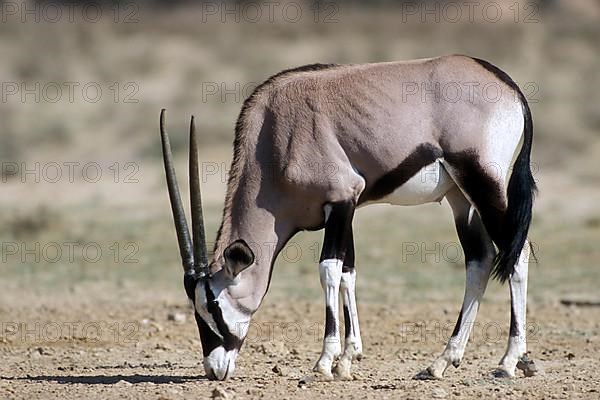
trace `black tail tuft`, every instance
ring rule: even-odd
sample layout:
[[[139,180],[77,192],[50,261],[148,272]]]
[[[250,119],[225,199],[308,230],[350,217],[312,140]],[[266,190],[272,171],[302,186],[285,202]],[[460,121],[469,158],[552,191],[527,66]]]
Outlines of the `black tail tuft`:
[[[512,274],[526,241],[532,217],[533,200],[537,190],[535,181],[531,171],[530,158],[533,136],[533,123],[530,108],[523,94],[519,91],[524,113],[524,138],[522,147],[514,164],[507,190],[508,204],[502,224],[502,241],[497,244],[499,251],[494,260],[493,277],[504,283]]]
[[[513,274],[515,265],[519,258],[526,240],[532,217],[533,200],[537,190],[535,181],[531,172],[530,159],[533,137],[533,122],[531,112],[526,98],[516,83],[503,71],[485,60],[474,58],[472,59],[492,73],[515,91],[518,95],[523,108],[524,116],[524,138],[522,147],[513,166],[513,171],[510,178],[507,190],[508,204],[501,226],[499,237],[493,238],[499,250],[494,260],[493,276],[503,283]]]

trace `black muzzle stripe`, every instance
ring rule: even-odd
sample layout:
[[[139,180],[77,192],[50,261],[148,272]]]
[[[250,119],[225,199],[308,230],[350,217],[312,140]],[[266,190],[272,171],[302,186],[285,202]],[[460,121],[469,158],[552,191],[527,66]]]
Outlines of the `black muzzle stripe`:
[[[222,312],[216,299],[210,288],[208,279],[205,283],[205,293],[207,301],[207,309],[213,318],[217,326],[219,332],[223,338],[225,350],[229,351],[235,349],[239,349],[243,342],[243,340],[232,334],[224,320]]]

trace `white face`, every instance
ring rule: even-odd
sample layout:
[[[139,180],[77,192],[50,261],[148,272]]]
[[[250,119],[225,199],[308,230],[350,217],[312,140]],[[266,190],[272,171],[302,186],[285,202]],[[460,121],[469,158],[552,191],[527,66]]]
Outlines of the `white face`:
[[[220,271],[209,277],[202,278],[196,281],[194,293],[194,302],[195,314],[202,344],[204,359],[203,366],[209,379],[223,380],[232,375],[235,368],[235,361],[241,346],[247,334],[253,310],[245,306],[239,298],[231,295],[241,284],[239,274],[254,263],[254,255],[244,241],[236,241],[225,250],[224,255],[225,263]]]

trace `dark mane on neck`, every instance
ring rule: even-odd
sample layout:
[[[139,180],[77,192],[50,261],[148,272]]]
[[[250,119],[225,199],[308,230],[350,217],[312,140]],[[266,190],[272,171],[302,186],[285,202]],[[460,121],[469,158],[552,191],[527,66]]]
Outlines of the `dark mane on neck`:
[[[230,223],[233,198],[240,181],[243,166],[247,156],[247,141],[251,126],[250,116],[254,109],[259,97],[263,93],[279,79],[290,75],[296,73],[325,70],[339,66],[336,64],[326,64],[316,63],[302,66],[295,68],[284,70],[270,77],[258,86],[244,102],[237,120],[235,127],[235,135],[233,143],[233,157],[229,175],[221,225],[218,231],[215,243],[214,250],[216,256],[221,239],[227,232]]]

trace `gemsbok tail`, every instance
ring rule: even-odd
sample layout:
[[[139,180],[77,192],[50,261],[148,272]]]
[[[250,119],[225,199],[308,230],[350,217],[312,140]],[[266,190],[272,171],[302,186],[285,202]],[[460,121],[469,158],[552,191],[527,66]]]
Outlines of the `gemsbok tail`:
[[[508,203],[502,223],[501,240],[496,243],[499,251],[494,260],[493,276],[501,282],[504,282],[512,275],[526,241],[532,217],[533,200],[537,189],[535,181],[531,171],[530,159],[533,137],[533,124],[531,112],[527,101],[522,92],[518,90],[524,113],[524,137],[522,146],[514,164],[508,185],[507,192]]]

